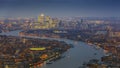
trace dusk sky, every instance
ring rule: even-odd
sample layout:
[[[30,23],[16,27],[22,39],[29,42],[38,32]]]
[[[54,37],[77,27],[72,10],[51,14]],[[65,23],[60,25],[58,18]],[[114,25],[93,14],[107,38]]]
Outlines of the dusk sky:
[[[33,16],[33,17],[37,16],[41,13],[44,13],[46,15],[60,17],[65,16],[63,17],[74,16],[93,17],[120,17],[120,0],[0,0],[0,17],[29,17]]]

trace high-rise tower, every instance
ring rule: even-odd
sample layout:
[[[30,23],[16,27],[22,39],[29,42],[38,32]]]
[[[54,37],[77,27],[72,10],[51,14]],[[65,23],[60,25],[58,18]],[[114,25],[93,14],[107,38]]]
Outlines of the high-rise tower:
[[[38,22],[40,23],[44,23],[45,19],[45,18],[44,14],[42,14],[38,16]]]

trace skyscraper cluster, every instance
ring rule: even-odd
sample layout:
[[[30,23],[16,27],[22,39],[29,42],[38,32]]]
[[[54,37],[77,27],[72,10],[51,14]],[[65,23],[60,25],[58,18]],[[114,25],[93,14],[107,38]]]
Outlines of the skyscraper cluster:
[[[51,18],[50,16],[46,16],[43,14],[42,14],[38,16],[38,21],[34,23],[33,24],[32,28],[35,29],[46,29],[55,28],[57,26],[58,20],[56,19]]]

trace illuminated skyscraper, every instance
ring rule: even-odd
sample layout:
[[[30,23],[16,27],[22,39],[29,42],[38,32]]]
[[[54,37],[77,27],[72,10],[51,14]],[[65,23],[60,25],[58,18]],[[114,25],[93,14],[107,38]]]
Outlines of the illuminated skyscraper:
[[[38,22],[40,23],[44,23],[45,19],[44,14],[40,14],[42,15],[38,16]]]
[[[46,22],[49,22],[51,18],[49,17],[51,16],[46,16],[45,19]]]

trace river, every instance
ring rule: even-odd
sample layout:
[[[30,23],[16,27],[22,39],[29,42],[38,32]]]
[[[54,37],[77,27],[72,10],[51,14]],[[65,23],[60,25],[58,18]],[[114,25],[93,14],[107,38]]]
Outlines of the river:
[[[83,62],[87,62],[91,59],[100,59],[104,54],[103,50],[101,49],[96,49],[95,46],[91,46],[83,42],[79,41],[75,41],[66,39],[62,39],[48,38],[42,38],[45,39],[52,39],[57,40],[64,41],[69,44],[73,44],[74,46],[74,48],[68,49],[70,50],[66,52],[65,55],[66,57],[56,61],[51,64],[45,64],[41,67],[37,67],[40,68],[77,68],[83,64]],[[21,31],[19,30],[15,31],[13,31],[4,33],[0,33],[0,35],[5,35],[18,36],[18,33]]]

